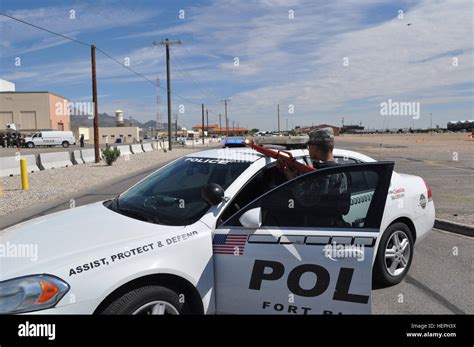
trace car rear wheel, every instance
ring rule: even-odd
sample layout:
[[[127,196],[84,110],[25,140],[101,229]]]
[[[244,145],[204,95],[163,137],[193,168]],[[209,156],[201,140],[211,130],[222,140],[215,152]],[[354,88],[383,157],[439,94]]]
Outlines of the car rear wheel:
[[[173,290],[160,286],[147,286],[138,288],[127,293],[114,301],[102,311],[102,314],[114,314],[137,315],[174,315],[181,314],[183,309],[183,305],[180,301],[179,296]]]
[[[385,232],[380,242],[373,269],[374,281],[378,284],[384,286],[391,286],[400,283],[408,272],[412,262],[414,243],[410,228],[405,223],[396,223],[389,226]]]
[[[69,142],[65,141],[62,142],[62,147],[64,148],[68,148],[69,146]]]

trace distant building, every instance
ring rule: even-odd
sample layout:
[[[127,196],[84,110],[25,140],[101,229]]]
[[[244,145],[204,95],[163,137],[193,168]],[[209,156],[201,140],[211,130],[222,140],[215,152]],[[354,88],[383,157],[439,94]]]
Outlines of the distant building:
[[[204,132],[207,132],[207,135],[214,134],[218,135],[222,135],[227,133],[234,135],[241,135],[248,132],[248,129],[244,127],[224,127],[220,128],[217,124],[209,124],[209,126],[205,125],[204,126],[200,125],[194,125],[192,128],[193,131],[198,132],[201,134],[204,128]]]
[[[11,82],[1,79],[0,80],[0,92],[14,92],[16,89],[15,84]]]
[[[349,133],[347,134],[354,133],[360,133],[364,131],[365,127],[361,125],[344,125],[341,129],[341,133]]]
[[[111,144],[117,143],[118,138],[120,143],[130,144],[131,143],[136,143],[140,141],[140,133],[142,129],[138,127],[130,127],[122,126],[120,127],[99,127],[99,143],[102,144],[108,143]],[[80,135],[84,133],[84,139],[92,144],[94,141],[94,128],[79,127],[74,129],[74,133],[77,139],[79,139]]]
[[[89,127],[85,126],[74,126],[73,125],[72,130],[76,139],[79,140],[82,134],[83,136],[84,134],[84,140],[87,142],[89,142],[90,138],[89,133]]]
[[[34,92],[1,91],[0,94],[0,131],[6,129],[6,124],[14,123],[18,131],[55,130],[71,130],[70,125],[70,114],[68,105],[69,100],[61,96],[46,91]]]
[[[459,121],[451,121],[447,123],[447,130],[452,131],[461,131],[474,132],[474,120],[463,120]]]
[[[321,125],[311,126],[306,126],[295,128],[295,131],[299,134],[309,134],[312,130],[326,128],[332,128],[335,136],[339,136],[340,132],[340,128],[338,127],[326,124],[319,124]]]

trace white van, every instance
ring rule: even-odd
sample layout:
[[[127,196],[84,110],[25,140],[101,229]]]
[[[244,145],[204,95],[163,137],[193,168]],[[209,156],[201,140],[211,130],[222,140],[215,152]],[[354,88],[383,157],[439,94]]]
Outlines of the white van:
[[[30,148],[34,148],[36,146],[51,146],[62,145],[62,147],[66,148],[70,145],[76,145],[76,140],[72,131],[42,131],[34,134],[30,137],[25,137],[25,143],[26,147]]]

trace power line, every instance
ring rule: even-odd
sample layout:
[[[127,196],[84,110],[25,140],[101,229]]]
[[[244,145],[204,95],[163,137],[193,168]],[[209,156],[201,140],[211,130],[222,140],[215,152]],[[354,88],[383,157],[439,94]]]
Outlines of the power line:
[[[154,81],[148,78],[144,75],[138,72],[126,65],[121,62],[117,59],[112,56],[103,50],[97,47],[96,48],[97,50],[107,57],[123,67],[127,69],[138,76],[149,82],[155,86],[157,86],[157,83]]]
[[[37,29],[51,34],[85,46],[92,47],[93,45],[85,42],[51,30],[45,28],[23,20],[0,12],[0,15]],[[96,50],[100,52],[105,56],[126,69],[148,82],[154,86],[164,90],[163,87],[139,72],[126,65],[102,49],[96,46]],[[193,101],[176,93],[172,92],[171,94],[180,99],[194,105],[201,106],[201,103]],[[209,112],[214,113],[211,109]],[[191,77],[188,78],[192,79]]]
[[[24,24],[35,28],[52,34],[77,43],[91,47],[92,45],[79,40],[53,31],[39,26],[25,21],[15,17],[8,15],[4,13],[0,13],[0,15],[4,16],[16,21],[20,22]]]

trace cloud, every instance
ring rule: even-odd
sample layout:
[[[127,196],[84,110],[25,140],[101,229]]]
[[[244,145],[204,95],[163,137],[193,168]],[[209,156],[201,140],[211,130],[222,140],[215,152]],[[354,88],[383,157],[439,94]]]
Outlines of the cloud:
[[[138,24],[143,22],[157,15],[159,11],[154,8],[145,10],[138,7],[131,7],[118,6],[109,1],[100,0],[92,3],[78,3],[71,6],[66,5],[7,11],[7,14],[14,17],[58,33],[77,38],[84,34],[115,28]],[[53,37],[48,33],[15,21],[0,15],[0,30],[2,37],[3,45],[10,47],[9,51],[1,53],[5,56],[22,54],[40,50],[69,42],[68,40],[57,37]],[[24,48],[25,44],[28,48]]]
[[[214,0],[208,3],[185,6],[186,20],[174,19],[165,28],[161,17],[154,18],[152,25],[144,25],[139,20],[146,20],[150,11],[137,7],[135,13],[125,17],[125,24],[130,34],[119,38],[120,48],[114,50],[114,56],[121,60],[129,56],[133,68],[153,80],[159,75],[165,86],[164,49],[150,45],[136,48],[137,38],[181,38],[184,45],[172,47],[172,91],[198,103],[214,104],[216,113],[220,98],[229,97],[233,100],[229,107],[231,118],[263,128],[275,128],[274,116],[278,102],[294,124],[301,125],[328,121],[328,117],[346,116],[369,123],[379,121],[379,103],[387,99],[422,102],[422,110],[430,110],[437,105],[451,106],[457,114],[473,111],[468,108],[460,108],[455,104],[472,102],[472,88],[455,88],[463,85],[472,86],[473,61],[472,4],[469,0],[419,1],[373,1],[269,0],[246,2],[234,0]],[[153,118],[155,104],[153,87],[116,64],[98,54],[98,75],[108,95],[119,95],[121,108],[129,107],[130,113]],[[91,78],[88,60],[75,59],[67,63],[45,64],[21,70],[6,76],[39,85],[46,84],[77,83]],[[92,15],[80,30],[66,22],[55,24],[66,32],[77,34],[88,30],[92,33],[115,25],[114,20],[106,19],[96,28],[92,23],[98,19]],[[110,7],[110,15],[117,20],[126,8]],[[34,44],[39,46],[56,45],[57,41],[43,39]],[[132,84],[148,95],[140,100]],[[286,111],[291,103],[295,108],[295,115],[289,115]],[[199,115],[199,106],[190,106],[193,114]],[[399,8],[404,10],[404,19],[397,18]],[[289,18],[289,10],[294,10],[294,19]],[[64,14],[65,6],[54,12]],[[180,103],[179,98],[174,98],[173,105]],[[239,58],[239,66],[234,65],[235,58]],[[345,57],[350,65],[343,66]],[[14,45],[9,41],[3,45]]]

